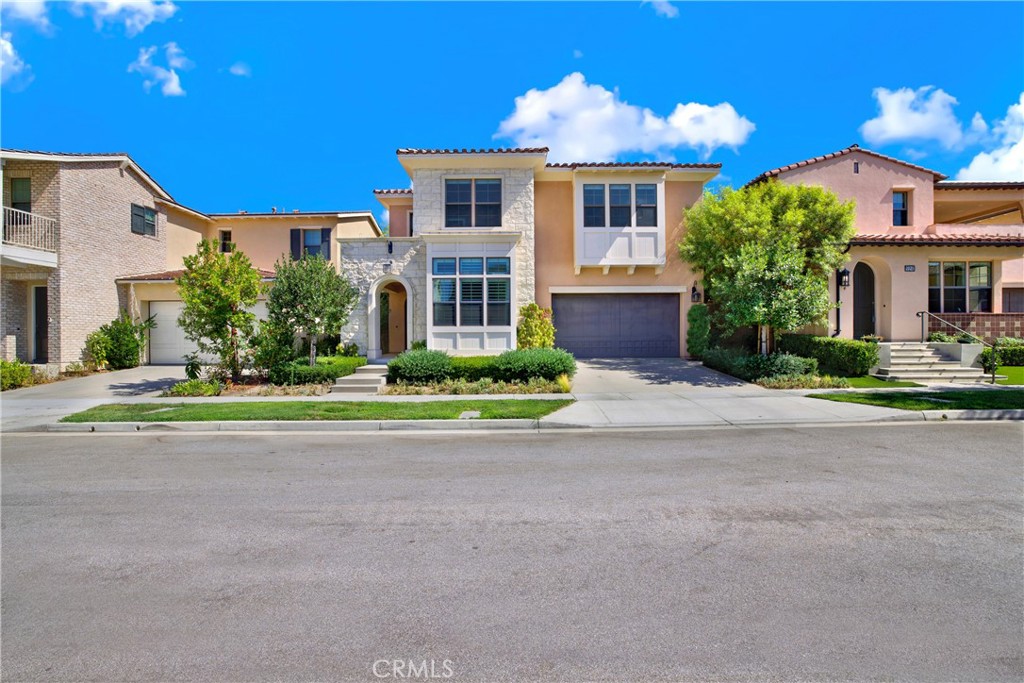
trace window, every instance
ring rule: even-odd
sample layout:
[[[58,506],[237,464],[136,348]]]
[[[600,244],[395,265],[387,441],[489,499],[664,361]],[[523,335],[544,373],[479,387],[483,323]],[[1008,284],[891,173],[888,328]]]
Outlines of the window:
[[[583,227],[657,227],[657,184],[629,184],[583,184]],[[607,188],[608,205],[604,202]]]
[[[509,257],[445,257],[432,259],[431,265],[433,305],[433,325],[440,327],[456,327],[511,326],[511,264]]]
[[[906,226],[910,225],[909,220],[909,192],[903,191],[893,191],[893,226]]]
[[[408,211],[408,234],[411,238],[414,234],[414,221],[413,219],[414,215],[412,211]]]
[[[853,166],[853,173],[855,174],[859,174],[859,162],[854,161]]]
[[[11,207],[19,211],[31,212],[31,182],[29,178],[11,178]]]
[[[290,243],[291,257],[296,260],[308,256],[319,255],[329,261],[331,257],[331,228],[295,228],[291,230]]]
[[[501,179],[445,179],[445,226],[458,228],[475,227],[499,227],[501,223]]]
[[[230,253],[233,247],[232,240],[232,234],[230,230],[221,230],[219,233],[220,249],[221,253]]]
[[[131,207],[131,232],[142,235],[155,236],[156,232],[156,214],[155,210],[150,208],[132,204]]]
[[[929,311],[935,313],[992,312],[992,264],[988,262],[929,262],[928,303]]]

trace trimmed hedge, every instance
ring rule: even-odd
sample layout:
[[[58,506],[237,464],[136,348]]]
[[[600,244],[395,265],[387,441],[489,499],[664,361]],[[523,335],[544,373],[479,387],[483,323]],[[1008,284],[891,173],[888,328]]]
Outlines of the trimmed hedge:
[[[789,334],[781,336],[778,346],[780,351],[817,360],[820,370],[825,374],[848,377],[865,376],[870,369],[879,363],[879,353],[877,344],[847,339],[796,334]]]
[[[817,361],[812,358],[806,358],[786,353],[776,353],[768,356],[748,355],[738,350],[714,348],[706,351],[704,355],[704,365],[747,381],[752,381],[768,378],[787,376],[814,375],[817,371]]]
[[[6,390],[18,388],[32,384],[32,373],[30,365],[21,362],[17,360],[12,361],[0,360],[0,390]]]
[[[401,354],[388,364],[388,379],[390,383],[426,384],[451,379],[472,382],[488,379],[496,381],[525,383],[532,379],[554,380],[562,374],[572,377],[577,369],[572,355],[562,349],[534,348],[507,351],[498,356],[468,356],[450,357],[442,351],[412,350]]]
[[[167,396],[180,397],[201,397],[216,396],[220,394],[222,389],[220,383],[215,381],[204,381],[200,379],[191,379],[185,381],[176,383],[167,392]]]
[[[980,357],[981,363],[986,372],[991,372],[995,367],[1002,366],[1013,366],[1015,367],[1024,366],[1024,344],[1017,344],[1004,346],[1000,343],[998,350],[998,362],[993,362],[993,349],[988,347],[983,350]]]
[[[270,383],[277,385],[295,385],[333,382],[336,378],[353,374],[357,368],[366,364],[366,359],[362,357],[350,357],[329,356],[318,358],[316,366],[309,366],[306,360],[298,360],[277,365],[270,369],[268,376]]]
[[[711,330],[708,310],[706,304],[693,304],[687,314],[688,325],[686,342],[688,354],[694,358],[700,359],[708,348]]]

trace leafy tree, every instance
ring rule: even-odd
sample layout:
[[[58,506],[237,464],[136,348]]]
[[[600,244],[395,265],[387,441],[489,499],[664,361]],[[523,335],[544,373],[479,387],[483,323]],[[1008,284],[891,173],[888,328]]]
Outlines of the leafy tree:
[[[279,329],[289,329],[296,333],[306,333],[310,339],[309,366],[315,365],[317,343],[321,337],[329,332],[336,334],[347,321],[348,316],[358,297],[358,293],[346,279],[336,272],[332,264],[320,255],[312,255],[295,260],[290,257],[275,264],[276,277],[275,282],[268,295],[268,317],[270,324]]]
[[[185,272],[176,280],[184,306],[178,322],[189,339],[196,343],[200,350],[217,356],[223,368],[237,381],[243,368],[243,353],[247,350],[254,331],[255,314],[250,310],[255,304],[261,289],[260,275],[243,252],[234,249],[228,254],[221,253],[218,241],[203,240],[197,247],[197,253],[184,258]]]
[[[534,348],[553,348],[555,340],[555,330],[552,319],[552,310],[531,302],[521,307],[519,324],[517,330],[517,347],[521,349]]]
[[[841,202],[831,191],[818,187],[784,184],[770,181],[735,190],[726,187],[716,194],[707,193],[701,202],[684,211],[686,234],[679,246],[680,257],[702,273],[704,286],[715,323],[727,334],[747,325],[757,325],[759,339],[765,339],[764,353],[773,349],[775,332],[823,322],[835,305],[830,299],[827,285],[828,277],[846,261],[845,249],[854,232],[854,202]]]

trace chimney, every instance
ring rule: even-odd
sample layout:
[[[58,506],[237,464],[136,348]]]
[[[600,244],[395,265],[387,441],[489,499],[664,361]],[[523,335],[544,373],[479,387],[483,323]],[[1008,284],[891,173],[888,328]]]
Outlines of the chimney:
[[[271,213],[276,214],[277,212],[277,208],[275,205],[272,209]]]
[[[293,213],[295,214],[300,213],[300,210],[298,209],[293,209]]]
[[[237,212],[241,215],[244,215],[248,213],[246,210],[240,210]]]

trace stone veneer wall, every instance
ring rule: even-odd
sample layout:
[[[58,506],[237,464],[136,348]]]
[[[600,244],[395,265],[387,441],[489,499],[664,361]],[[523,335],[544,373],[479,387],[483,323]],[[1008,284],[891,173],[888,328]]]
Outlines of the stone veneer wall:
[[[457,233],[464,229],[445,229],[444,224],[444,178],[449,177],[474,178],[502,178],[502,226],[493,230],[509,231],[514,229],[522,235],[516,248],[516,275],[517,299],[520,306],[535,301],[536,282],[535,267],[535,210],[534,173],[532,168],[480,169],[463,168],[459,169],[417,169],[413,173],[415,230],[417,234],[443,232]],[[467,235],[466,241],[472,241],[472,237]]]
[[[367,352],[369,343],[368,326],[368,307],[371,288],[377,289],[374,285],[385,281],[385,276],[400,275],[408,282],[412,290],[410,303],[413,313],[412,329],[406,331],[409,342],[426,339],[427,292],[426,287],[426,247],[421,238],[385,238],[345,238],[340,241],[340,273],[359,291],[359,298],[349,316],[349,321],[341,330],[342,343],[356,343],[364,356]],[[390,240],[394,251],[388,255],[387,246]],[[385,264],[388,260],[392,264],[389,269],[385,269]]]
[[[1020,338],[1024,337],[1024,313],[943,313],[939,316],[947,322],[975,335],[990,343],[997,337],[1013,337]],[[956,335],[958,331],[929,316],[928,332],[941,332]]]

